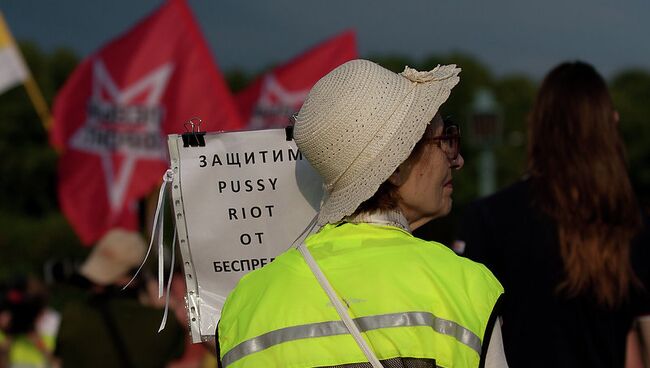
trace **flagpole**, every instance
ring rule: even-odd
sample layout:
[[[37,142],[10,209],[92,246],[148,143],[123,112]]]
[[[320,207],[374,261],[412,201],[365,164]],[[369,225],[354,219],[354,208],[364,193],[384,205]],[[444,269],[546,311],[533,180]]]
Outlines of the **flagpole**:
[[[26,71],[27,76],[22,82],[27,92],[32,104],[41,120],[42,124],[46,130],[49,130],[51,123],[51,117],[48,106],[31,72],[27,66],[21,53],[14,39],[1,11],[0,12],[0,33],[2,33],[3,41],[14,47],[18,56],[18,63],[22,64],[22,68]]]
[[[52,118],[47,104],[36,82],[30,72],[29,76],[23,83],[23,84],[34,107],[41,120],[42,124],[46,131],[50,130]]]

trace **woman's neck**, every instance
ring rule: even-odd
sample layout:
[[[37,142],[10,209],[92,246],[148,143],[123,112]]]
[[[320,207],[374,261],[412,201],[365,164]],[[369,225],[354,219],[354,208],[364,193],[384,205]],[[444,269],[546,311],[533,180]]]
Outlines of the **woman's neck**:
[[[411,233],[411,228],[408,221],[398,209],[394,209],[394,210],[367,212],[360,213],[360,214],[347,217],[345,221],[352,223],[365,223],[387,225],[397,227]]]

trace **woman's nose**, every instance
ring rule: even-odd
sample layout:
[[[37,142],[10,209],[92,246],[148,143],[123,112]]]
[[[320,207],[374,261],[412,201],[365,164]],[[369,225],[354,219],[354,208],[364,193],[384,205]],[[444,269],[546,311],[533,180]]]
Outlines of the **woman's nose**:
[[[459,153],[456,159],[452,160],[451,163],[451,168],[457,170],[461,169],[463,167],[464,163],[464,159],[460,153]]]

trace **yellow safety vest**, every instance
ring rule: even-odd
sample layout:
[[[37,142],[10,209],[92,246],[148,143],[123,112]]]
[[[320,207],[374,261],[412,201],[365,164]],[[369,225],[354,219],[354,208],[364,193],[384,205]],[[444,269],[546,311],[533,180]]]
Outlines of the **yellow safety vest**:
[[[306,239],[306,245],[336,291],[348,307],[348,311],[380,360],[402,357],[434,359],[439,367],[478,367],[482,343],[493,308],[504,289],[485,266],[458,256],[442,244],[424,241],[399,228],[365,223],[357,224],[345,223],[340,225],[327,225],[319,232]],[[224,305],[218,330],[222,364],[227,367],[323,367],[368,361],[346,328],[323,290],[297,250],[292,249],[279,256],[270,264],[243,277]]]
[[[25,335],[21,335],[13,338],[10,346],[8,359],[10,367],[35,368],[41,368],[48,367],[49,365],[47,358],[41,350]],[[44,335],[40,337],[44,345],[43,348],[47,349],[50,352],[54,351],[55,341],[55,337]],[[1,344],[6,338],[0,334],[0,342]]]

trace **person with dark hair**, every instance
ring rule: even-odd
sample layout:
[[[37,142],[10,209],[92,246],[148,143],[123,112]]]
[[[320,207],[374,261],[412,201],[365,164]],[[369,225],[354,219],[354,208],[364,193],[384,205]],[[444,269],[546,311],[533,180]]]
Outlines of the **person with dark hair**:
[[[452,203],[452,171],[462,167],[464,161],[459,152],[459,127],[444,122],[437,111],[459,80],[456,65],[440,66],[426,73],[407,68],[399,75],[367,60],[353,60],[340,66],[321,79],[312,89],[295,119],[294,138],[301,152],[323,178],[327,194],[311,227],[312,234],[269,264],[244,276],[225,302],[218,327],[218,343],[223,367],[423,367],[506,367],[495,308],[504,289],[485,266],[458,256],[442,244],[418,239],[410,233],[430,220],[449,214]]]
[[[634,269],[632,253],[644,252],[649,240],[647,232],[642,232],[642,216],[627,173],[623,144],[618,128],[619,117],[603,79],[592,66],[583,62],[568,62],[556,66],[543,80],[529,118],[528,131],[528,173],[524,179],[497,193],[468,205],[461,224],[460,242],[464,242],[464,255],[489,266],[508,291],[503,304],[503,335],[508,362],[513,367],[624,367],[627,336],[635,316],[650,312],[647,297],[639,280],[647,279],[648,265]],[[648,262],[647,254],[638,258]]]
[[[46,294],[41,287],[40,282],[32,277],[18,276],[11,279],[6,285],[0,286],[0,368],[46,368],[58,367],[59,363],[53,354],[55,343],[55,335],[39,330],[38,325],[39,320],[44,316],[46,309]]]
[[[134,270],[141,264],[146,252],[146,245],[140,233],[117,228],[107,232],[95,246],[80,268],[76,283],[86,286],[87,295],[83,299],[70,301],[63,308],[60,327],[57,337],[56,355],[60,358],[64,367],[79,367],[110,368],[114,367],[133,368],[151,368],[162,367],[183,355],[185,331],[173,314],[168,319],[164,330],[157,332],[163,316],[163,310],[156,298],[148,292],[146,281],[139,278],[130,283]]]

